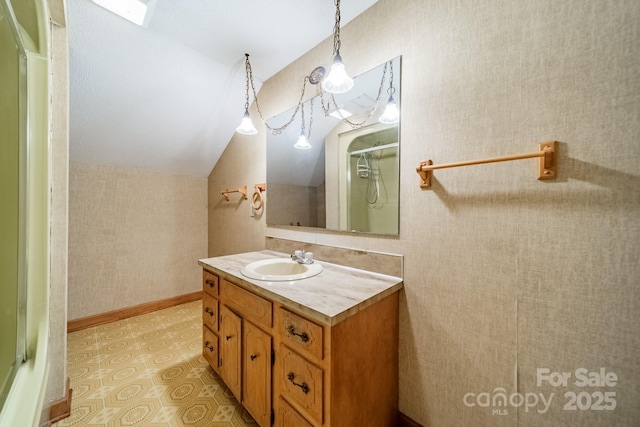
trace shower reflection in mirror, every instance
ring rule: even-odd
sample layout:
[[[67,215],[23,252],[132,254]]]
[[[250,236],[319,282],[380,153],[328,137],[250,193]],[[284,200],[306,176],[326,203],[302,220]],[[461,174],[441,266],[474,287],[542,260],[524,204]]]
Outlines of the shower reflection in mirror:
[[[384,234],[392,234],[397,233],[398,219],[398,192],[399,182],[397,129],[395,125],[385,125],[377,124],[360,130],[347,132],[340,135],[340,147],[345,150],[345,156],[347,160],[344,186],[346,199],[345,203],[346,213],[343,210],[344,226],[351,231],[366,231]]]

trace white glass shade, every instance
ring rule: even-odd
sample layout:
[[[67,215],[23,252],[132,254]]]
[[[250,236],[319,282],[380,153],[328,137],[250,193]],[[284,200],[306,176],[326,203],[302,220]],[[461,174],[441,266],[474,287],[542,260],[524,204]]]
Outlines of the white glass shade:
[[[294,147],[298,149],[310,149],[311,147],[306,136],[304,134],[300,134],[300,135]]]
[[[245,111],[244,115],[240,124],[236,129],[236,132],[246,135],[253,135],[257,133],[257,131],[253,124],[250,116],[248,112],[249,111]]]
[[[383,113],[379,118],[379,122],[385,124],[396,124],[399,120],[399,111],[396,102],[391,95]]]
[[[349,91],[354,85],[354,81],[350,78],[346,72],[345,67],[339,55],[336,55],[330,69],[330,71],[322,83],[322,87],[326,92],[333,93],[343,93]]]

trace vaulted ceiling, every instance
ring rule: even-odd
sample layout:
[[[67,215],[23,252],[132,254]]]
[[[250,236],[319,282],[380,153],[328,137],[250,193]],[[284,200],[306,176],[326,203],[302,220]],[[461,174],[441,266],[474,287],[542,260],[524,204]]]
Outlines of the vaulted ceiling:
[[[244,97],[244,53],[250,53],[257,86],[333,33],[335,6],[331,0],[151,0],[148,26],[137,26],[87,0],[67,0],[70,55],[70,160],[87,163],[140,168],[201,176],[207,176],[227,145],[243,113]],[[347,0],[341,3],[342,26],[378,0]],[[328,62],[332,52],[327,52]]]

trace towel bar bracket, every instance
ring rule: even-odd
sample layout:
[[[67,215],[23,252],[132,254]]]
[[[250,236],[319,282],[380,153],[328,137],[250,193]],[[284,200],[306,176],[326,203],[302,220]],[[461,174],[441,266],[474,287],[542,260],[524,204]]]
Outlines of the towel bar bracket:
[[[539,172],[538,179],[543,180],[548,179],[552,179],[556,178],[557,174],[557,160],[556,156],[557,146],[557,141],[552,141],[539,144],[539,150],[544,154],[539,160]]]
[[[421,161],[419,167],[417,168],[417,172],[420,176],[421,180],[420,183],[420,187],[423,189],[431,187],[432,176],[433,174],[432,170],[423,170],[423,167],[428,166],[433,164],[432,160]]]

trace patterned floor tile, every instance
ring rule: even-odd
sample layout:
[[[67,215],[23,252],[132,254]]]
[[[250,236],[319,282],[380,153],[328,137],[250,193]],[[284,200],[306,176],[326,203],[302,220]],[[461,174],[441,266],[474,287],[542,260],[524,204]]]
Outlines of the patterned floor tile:
[[[77,426],[135,426],[164,427],[191,426],[195,427],[256,426],[255,422],[201,356],[202,304],[198,301],[68,334],[68,373],[73,391],[71,416],[53,425],[58,427]]]

